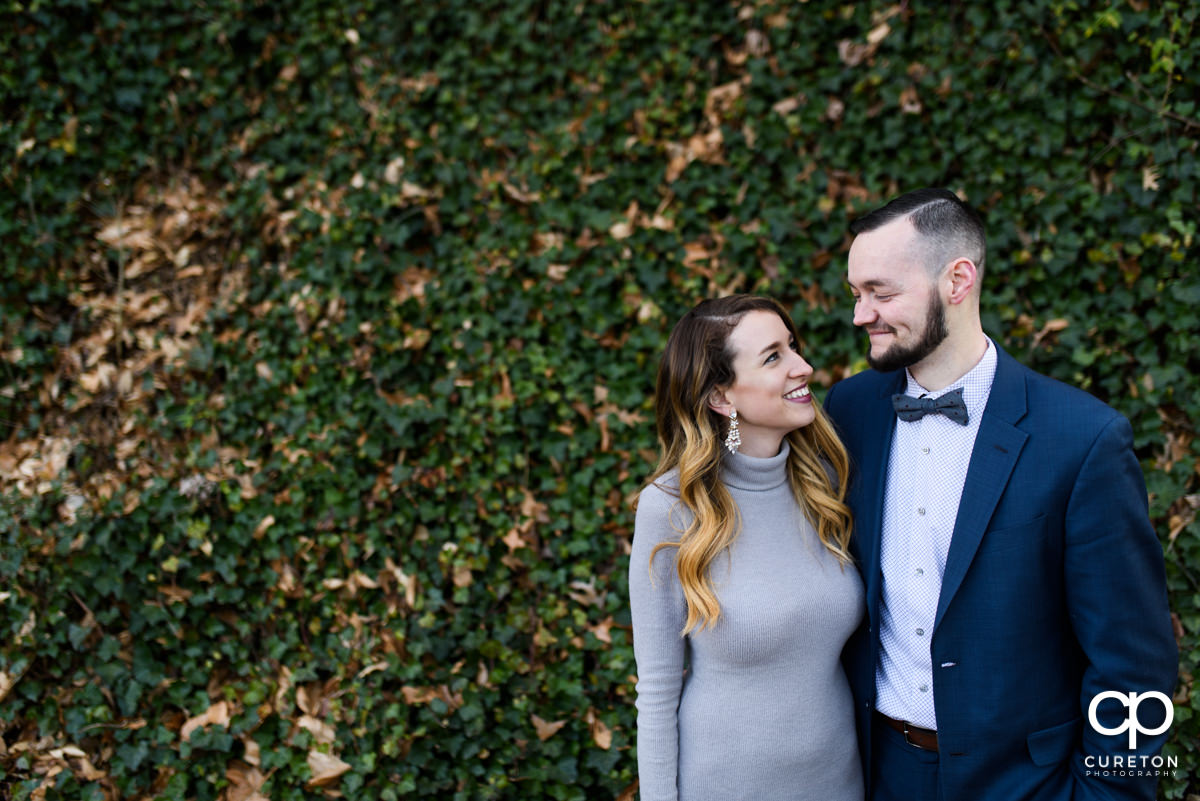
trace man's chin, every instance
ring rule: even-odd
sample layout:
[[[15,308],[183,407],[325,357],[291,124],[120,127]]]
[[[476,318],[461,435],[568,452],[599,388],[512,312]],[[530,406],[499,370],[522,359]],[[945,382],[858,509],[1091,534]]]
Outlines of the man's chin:
[[[884,349],[882,353],[876,354],[873,349],[869,350],[867,356],[868,365],[878,372],[891,372],[909,366],[910,362],[908,353],[892,347]]]

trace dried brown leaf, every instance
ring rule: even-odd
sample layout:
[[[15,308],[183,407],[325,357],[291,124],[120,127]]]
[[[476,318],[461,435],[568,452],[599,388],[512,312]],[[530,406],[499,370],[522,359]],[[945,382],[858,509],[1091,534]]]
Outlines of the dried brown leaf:
[[[873,53],[873,48],[866,44],[846,39],[838,42],[837,49],[840,60],[846,65],[851,67],[858,66]]]
[[[421,186],[412,182],[405,181],[401,183],[401,197],[405,199],[429,199],[435,197],[437,193],[433,190]]]
[[[532,250],[535,255],[541,255],[549,251],[561,249],[565,244],[566,238],[562,232],[552,231],[541,231],[533,234],[532,241]]]
[[[610,227],[609,234],[615,239],[622,240],[630,237],[633,232],[633,227],[631,223],[625,220],[621,220]]]
[[[881,22],[868,33],[867,38],[868,44],[876,46],[884,40],[891,32],[891,26],[886,22]]]
[[[227,728],[230,722],[230,712],[228,702],[220,701],[211,706],[204,712],[187,720],[183,725],[180,732],[181,737],[184,741],[188,741],[192,733],[198,728],[210,725],[216,725]]]
[[[395,293],[395,299],[397,303],[402,303],[411,298],[416,298],[419,302],[424,302],[425,288],[434,278],[434,273],[430,270],[418,267],[408,267],[398,276],[394,279],[393,286]]]
[[[258,767],[261,763],[261,748],[256,740],[250,734],[246,734],[241,737],[244,750],[244,759],[247,764]]]
[[[254,530],[253,535],[254,539],[260,539],[270,527],[274,525],[276,521],[273,515],[268,514],[258,523]]]
[[[663,231],[672,231],[675,227],[675,223],[672,218],[668,218],[659,213],[655,213],[649,220],[642,219],[641,224],[645,227]]]
[[[836,122],[840,120],[844,114],[845,106],[844,102],[839,98],[830,96],[825,113],[825,117],[832,122]]]
[[[772,105],[772,111],[778,114],[786,116],[801,106],[799,96],[791,96],[778,101]]]
[[[1142,188],[1146,191],[1157,191],[1159,188],[1159,181],[1161,176],[1161,172],[1160,168],[1154,165],[1143,167],[1142,176]]]
[[[399,156],[389,161],[384,170],[384,180],[390,184],[397,184],[401,179],[406,162],[404,156]]]
[[[235,761],[228,766],[225,774],[229,784],[223,796],[223,801],[269,801],[267,797],[260,792],[267,778],[256,765]],[[244,738],[244,741],[248,740],[252,742],[251,738]]]
[[[612,731],[605,723],[596,716],[594,710],[590,709],[587,716],[594,742],[596,746],[603,750],[608,750],[612,744]]]
[[[695,154],[684,144],[669,141],[666,145],[668,160],[665,179],[668,183],[674,182],[695,158]]]
[[[511,553],[521,548],[528,547],[522,536],[518,527],[514,527],[508,532],[502,540]]]
[[[297,721],[297,726],[310,733],[316,742],[326,744],[330,744],[334,742],[336,738],[336,731],[333,726],[309,714],[304,714]]]
[[[589,631],[600,641],[606,643],[611,644],[612,640],[610,630],[615,623],[613,617],[609,616],[604,621],[589,627]]]
[[[385,670],[389,667],[389,663],[386,661],[381,661],[372,664],[359,671],[356,675],[356,679],[361,679],[364,677],[373,673]]]
[[[743,83],[740,79],[710,89],[706,95],[704,113],[710,124],[716,128],[719,134],[719,126],[743,92]]]
[[[519,203],[528,205],[540,202],[542,198],[540,193],[535,191],[532,192],[526,189],[520,188],[507,181],[501,183],[504,191],[509,197]]]
[[[603,595],[597,591],[595,584],[595,577],[586,582],[579,580],[572,581],[569,586],[572,590],[567,593],[575,601],[585,606],[598,606],[603,604]]]
[[[308,753],[307,763],[312,775],[306,785],[310,788],[327,786],[334,783],[344,774],[350,770],[351,765],[331,754],[326,754],[313,750]]]
[[[47,755],[51,758],[66,763],[77,777],[89,782],[107,778],[107,773],[96,768],[82,749],[73,745],[68,745],[63,747],[50,750]]]
[[[96,234],[96,238],[112,247],[127,250],[147,250],[154,247],[155,242],[152,232],[145,227],[147,222],[142,216],[129,215],[124,218],[112,220],[103,226]]]
[[[566,725],[567,720],[560,720],[551,722],[547,722],[536,714],[532,714],[531,719],[534,725],[539,740],[546,741]]]
[[[455,568],[452,579],[454,586],[461,588],[469,587],[473,582],[473,576],[469,566],[462,565]]]
[[[431,687],[417,687],[403,686],[401,691],[406,703],[410,705],[422,704],[427,703],[437,697],[437,692],[435,688]]]
[[[12,674],[4,671],[0,671],[0,703],[4,700],[14,687],[19,680],[22,674]]]

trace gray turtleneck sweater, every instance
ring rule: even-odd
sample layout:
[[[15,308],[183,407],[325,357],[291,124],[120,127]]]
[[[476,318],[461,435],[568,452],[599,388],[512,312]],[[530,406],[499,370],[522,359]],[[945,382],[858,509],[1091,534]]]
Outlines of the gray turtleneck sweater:
[[[850,690],[839,660],[843,645],[863,616],[865,595],[856,568],[842,565],[820,542],[792,495],[785,471],[789,445],[785,441],[779,455],[768,459],[725,454],[721,475],[740,511],[742,528],[731,548],[716,559],[710,569],[722,611],[717,626],[681,637],[687,607],[675,572],[675,548],[659,549],[651,570],[650,553],[659,542],[676,540],[692,518],[676,497],[677,473],[669,473],[641,493],[637,509],[629,579],[637,674],[637,747],[641,801],[862,801],[863,789]]]

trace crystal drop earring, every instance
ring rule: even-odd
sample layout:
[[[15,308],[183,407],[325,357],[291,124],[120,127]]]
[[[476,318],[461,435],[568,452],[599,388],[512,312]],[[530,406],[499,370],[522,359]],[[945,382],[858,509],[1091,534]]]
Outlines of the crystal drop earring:
[[[741,440],[736,409],[729,415],[730,423],[727,435],[724,442],[726,448],[732,453],[736,452],[741,443]]]

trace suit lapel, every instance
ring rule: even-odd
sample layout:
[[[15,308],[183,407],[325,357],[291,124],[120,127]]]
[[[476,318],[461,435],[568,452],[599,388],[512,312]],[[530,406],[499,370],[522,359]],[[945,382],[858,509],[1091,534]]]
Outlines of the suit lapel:
[[[997,345],[998,356],[996,372],[974,447],[963,489],[944,573],[935,622],[936,629],[968,570],[997,505],[1005,490],[1014,467],[1028,436],[1015,425],[1026,413],[1027,405],[1025,378],[1021,366]]]
[[[869,429],[865,431],[863,441],[870,444],[862,450],[864,463],[859,465],[861,480],[861,503],[856,520],[863,563],[870,625],[878,631],[880,598],[882,582],[880,554],[883,512],[891,445],[895,430],[896,418],[890,399],[893,394],[903,392],[906,385],[905,372],[899,371],[895,380],[883,383],[878,404],[879,413],[868,417]]]

